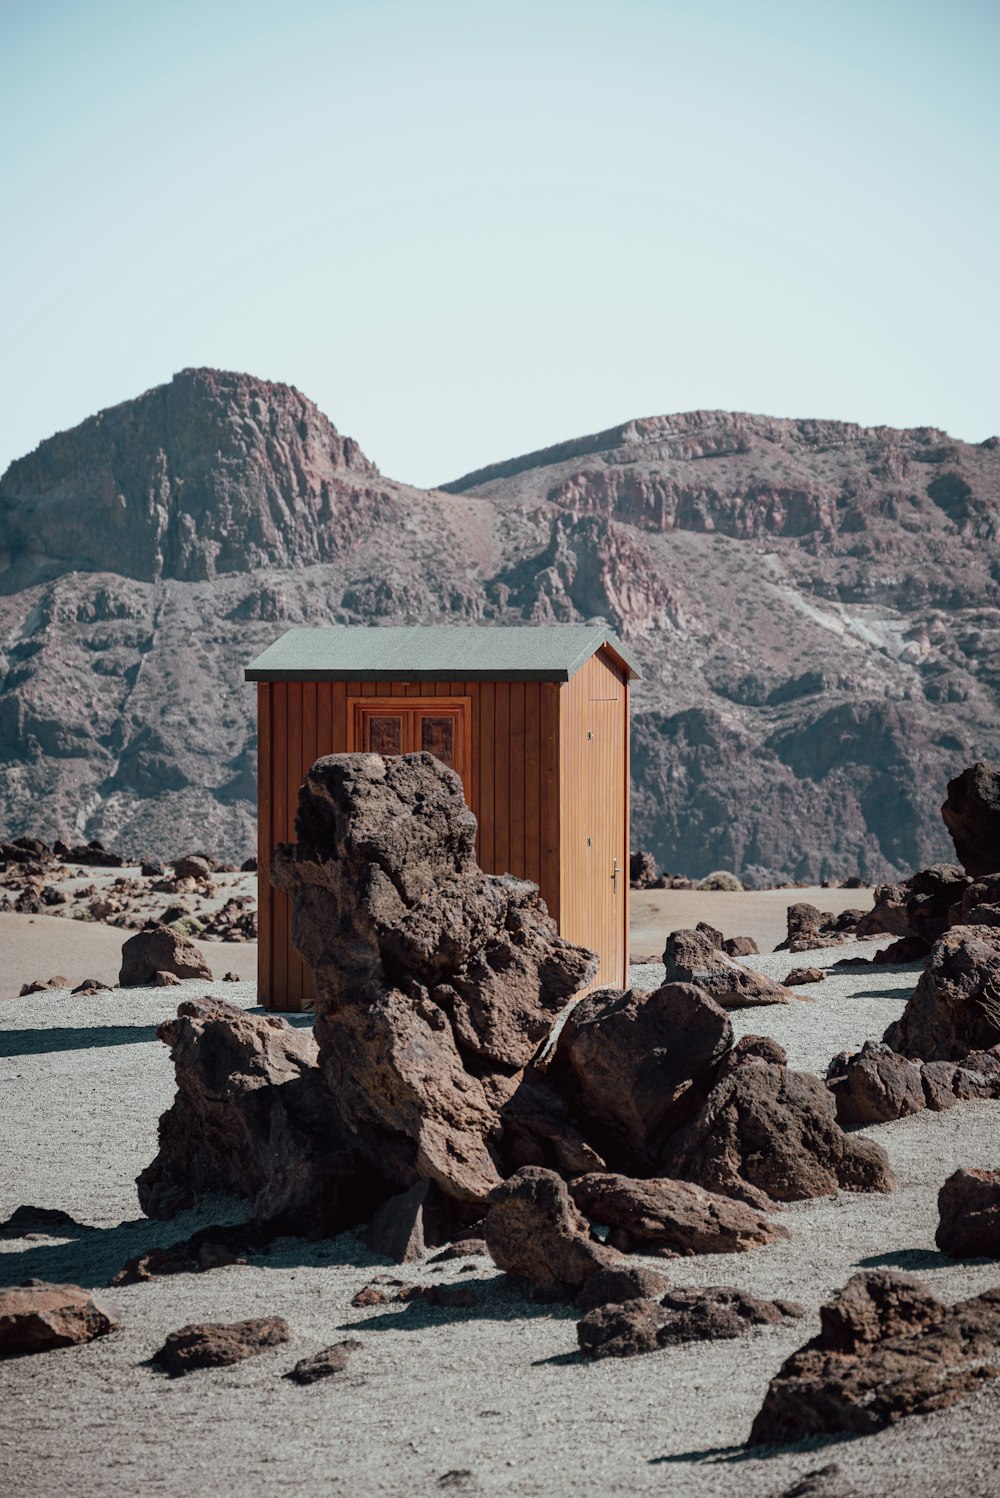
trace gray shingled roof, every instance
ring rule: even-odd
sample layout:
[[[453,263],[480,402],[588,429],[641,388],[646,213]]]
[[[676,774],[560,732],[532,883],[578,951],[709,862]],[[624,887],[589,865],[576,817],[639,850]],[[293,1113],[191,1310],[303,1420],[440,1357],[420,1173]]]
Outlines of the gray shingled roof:
[[[543,625],[539,626],[442,626],[297,628],[288,631],[246,667],[245,676],[250,681],[341,680],[568,680],[606,643],[634,678],[642,673],[610,629],[600,625]]]

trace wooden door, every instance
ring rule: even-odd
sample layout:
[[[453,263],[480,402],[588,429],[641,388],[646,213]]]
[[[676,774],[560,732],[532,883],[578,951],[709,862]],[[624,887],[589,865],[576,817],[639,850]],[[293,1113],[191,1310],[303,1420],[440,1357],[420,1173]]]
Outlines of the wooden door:
[[[429,751],[460,775],[468,802],[470,758],[469,698],[381,698],[366,697],[352,699],[349,705],[350,750],[391,755]]]
[[[627,899],[628,882],[627,831],[622,810],[622,793],[625,776],[625,721],[620,700],[606,699],[589,702],[589,735],[586,745],[590,767],[587,776],[587,797],[589,802],[590,874],[594,928],[593,944],[601,955],[599,983],[620,985],[626,981]]]

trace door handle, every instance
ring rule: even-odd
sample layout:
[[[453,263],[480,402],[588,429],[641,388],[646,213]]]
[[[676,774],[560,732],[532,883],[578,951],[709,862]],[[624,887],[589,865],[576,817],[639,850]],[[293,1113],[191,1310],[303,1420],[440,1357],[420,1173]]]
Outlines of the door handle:
[[[613,891],[616,895],[618,888],[618,881],[620,876],[623,871],[619,865],[617,858],[615,858],[613,864],[613,868],[611,876]]]

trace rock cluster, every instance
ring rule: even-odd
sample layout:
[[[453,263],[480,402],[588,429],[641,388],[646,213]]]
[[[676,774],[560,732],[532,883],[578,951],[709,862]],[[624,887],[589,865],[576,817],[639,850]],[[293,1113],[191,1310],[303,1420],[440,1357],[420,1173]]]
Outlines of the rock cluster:
[[[783,1445],[809,1438],[840,1433],[869,1434],[908,1416],[945,1408],[1000,1374],[1000,1290],[993,1290],[949,1307],[942,1303],[916,1278],[887,1271],[869,1271],[856,1274],[834,1300],[821,1308],[821,1332],[786,1361],[772,1381],[750,1433],[748,1445]]]
[[[808,902],[797,902],[787,907],[786,917],[787,927],[787,937],[774,950],[796,953],[840,944],[861,933],[859,924],[865,913],[859,909],[850,909],[837,914],[822,911]]]
[[[588,1277],[621,1263],[621,1249],[671,1254],[742,1249],[785,1235],[766,1215],[777,1202],[843,1189],[888,1190],[893,1182],[881,1148],[842,1133],[832,1096],[817,1078],[788,1070],[781,1046],[756,1036],[734,1043],[728,1015],[701,983],[669,982],[654,992],[600,989],[577,1002],[550,1044],[556,1017],[595,971],[593,955],[560,939],[533,885],[481,873],[473,859],[475,825],[457,777],[429,754],[391,758],[353,754],[317,761],[301,790],[296,843],[276,850],[273,877],[292,897],[294,940],[312,968],[317,998],[314,1035],[208,998],[185,1003],[159,1033],[172,1049],[179,1095],[160,1123],[160,1153],[139,1179],[140,1202],[149,1215],[169,1216],[204,1191],[227,1189],[251,1196],[255,1220],[313,1232],[370,1221],[368,1243],[385,1257],[404,1262],[486,1220],[485,1240],[497,1263],[549,1294],[575,1295]],[[732,988],[741,969],[720,950],[721,936],[710,929],[693,933]],[[610,1232],[601,1243],[590,1221]]]
[[[719,1286],[701,1290],[671,1290],[658,1299],[644,1298],[596,1306],[576,1326],[581,1352],[593,1359],[639,1355],[684,1342],[735,1338],[746,1334],[757,1326],[777,1324],[806,1314],[802,1305],[782,1300],[764,1300],[731,1287]]]
[[[841,1053],[830,1062],[826,1082],[835,1099],[837,1120],[845,1128],[888,1122],[923,1110],[942,1111],[964,1100],[1000,1098],[1000,1051],[995,1049],[969,1053],[958,1063],[946,1060],[919,1061],[899,1054],[888,1044],[868,1041],[857,1054]]]

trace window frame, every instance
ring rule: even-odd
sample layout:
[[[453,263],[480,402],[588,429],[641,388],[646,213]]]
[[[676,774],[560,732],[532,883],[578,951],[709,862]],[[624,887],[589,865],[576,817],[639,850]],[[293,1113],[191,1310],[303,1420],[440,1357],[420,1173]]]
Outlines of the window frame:
[[[417,721],[419,717],[450,716],[456,723],[454,771],[459,774],[468,802],[471,782],[471,698],[467,696],[352,696],[347,701],[348,752],[377,752],[364,749],[364,720],[367,713],[401,717],[403,721],[403,753],[417,751]]]

